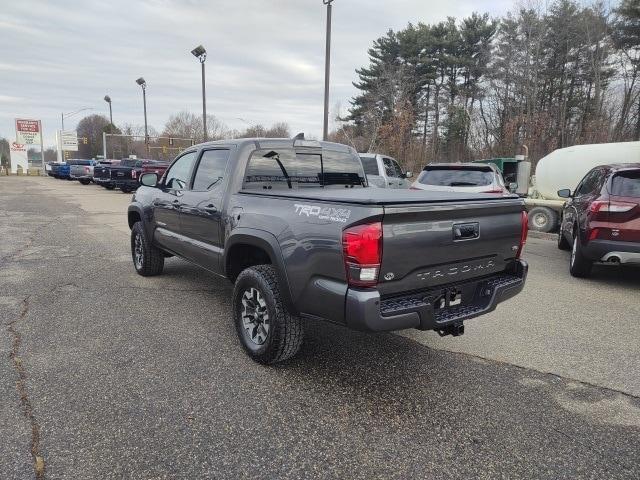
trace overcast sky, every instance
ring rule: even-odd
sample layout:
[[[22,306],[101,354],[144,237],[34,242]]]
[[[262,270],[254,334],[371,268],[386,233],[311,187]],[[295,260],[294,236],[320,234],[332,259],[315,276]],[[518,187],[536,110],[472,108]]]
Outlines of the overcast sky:
[[[270,124],[279,121],[288,122],[293,133],[301,131],[317,137],[321,136],[324,66],[324,39],[326,10],[321,0],[88,0],[84,2],[67,0],[2,0],[0,20],[0,136],[15,138],[14,118],[42,119],[46,145],[54,144],[55,130],[60,128],[60,112],[70,112],[86,107],[108,116],[108,105],[103,100],[105,93],[112,97],[114,123],[143,124],[141,91],[134,81],[142,75],[147,82],[149,124],[160,131],[170,114],[184,109],[201,112],[200,71],[198,61],[188,52],[201,43],[207,50],[207,110],[232,128],[243,128],[248,123]],[[367,50],[373,41],[390,29],[401,29],[409,22],[437,22],[451,15],[460,18],[476,11],[498,16],[512,7],[512,0],[334,0],[331,90],[330,104],[333,110],[338,102],[345,110],[354,92],[355,69],[367,63]],[[84,112],[65,121],[65,129],[74,128]]]

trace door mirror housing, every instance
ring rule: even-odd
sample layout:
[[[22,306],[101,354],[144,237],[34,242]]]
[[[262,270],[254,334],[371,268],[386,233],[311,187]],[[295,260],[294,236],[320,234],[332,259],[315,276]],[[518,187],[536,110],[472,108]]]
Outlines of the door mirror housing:
[[[139,183],[142,185],[150,187],[156,187],[158,184],[158,176],[156,173],[150,172],[152,173],[146,173],[140,176]]]
[[[405,180],[407,178],[411,178],[413,177],[413,173],[409,171],[407,172],[405,172],[404,176]]]
[[[510,182],[507,187],[508,191],[515,194],[518,188],[518,183],[516,182]]]
[[[569,189],[560,189],[559,191],[558,189],[557,195],[561,198],[571,198],[572,194],[571,190]]]

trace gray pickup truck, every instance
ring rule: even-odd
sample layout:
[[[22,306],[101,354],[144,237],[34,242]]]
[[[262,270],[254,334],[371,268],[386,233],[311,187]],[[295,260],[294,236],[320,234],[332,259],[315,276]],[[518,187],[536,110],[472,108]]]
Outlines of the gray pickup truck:
[[[521,257],[528,227],[523,200],[514,196],[367,188],[366,179],[359,157],[353,148],[338,144],[297,139],[246,139],[211,142],[191,147],[179,155],[160,179],[156,173],[145,173],[128,209],[132,257],[136,271],[144,276],[161,274],[167,256],[177,255],[235,283],[231,312],[240,341],[247,354],[257,362],[269,364],[294,356],[302,343],[304,319],[322,319],[363,331],[387,331],[412,328],[436,331],[442,335],[461,335],[465,330],[462,322],[493,310],[499,302],[509,299],[523,289],[528,267]]]

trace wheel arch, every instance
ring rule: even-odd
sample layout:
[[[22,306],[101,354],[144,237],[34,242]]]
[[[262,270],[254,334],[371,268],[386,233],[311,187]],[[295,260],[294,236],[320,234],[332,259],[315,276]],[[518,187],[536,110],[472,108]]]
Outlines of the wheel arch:
[[[222,266],[226,277],[233,282],[242,269],[262,262],[253,263],[240,260],[247,251],[252,251],[256,259],[260,260],[260,252],[264,252],[265,258],[275,267],[282,296],[285,304],[291,313],[298,314],[298,310],[294,306],[284,260],[281,249],[276,237],[272,233],[261,230],[246,228],[238,228],[229,237],[226,242],[222,259]]]

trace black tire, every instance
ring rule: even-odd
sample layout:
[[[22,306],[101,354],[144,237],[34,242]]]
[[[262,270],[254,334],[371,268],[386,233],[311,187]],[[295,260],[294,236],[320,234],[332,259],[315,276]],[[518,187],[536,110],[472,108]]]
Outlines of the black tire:
[[[547,207],[534,207],[528,212],[529,220],[529,229],[531,230],[543,232],[547,233],[552,231],[557,227],[558,219],[557,213],[553,210]]]
[[[298,352],[303,340],[303,330],[300,318],[290,313],[283,302],[275,268],[271,265],[259,265],[244,269],[236,279],[232,304],[235,327],[241,344],[248,356],[258,363],[263,364],[273,364],[290,358]],[[247,310],[253,314],[246,316]],[[265,334],[264,325],[268,328]],[[263,335],[262,343],[259,335]]]
[[[126,194],[131,193],[132,190],[128,187],[122,187],[120,188],[122,192]]]
[[[575,277],[580,278],[586,278],[590,276],[592,270],[593,262],[584,256],[582,249],[582,244],[579,237],[579,233],[576,229],[572,246],[570,260],[570,274]]]
[[[114,185],[111,185],[107,184],[102,186],[108,190],[114,190]]]
[[[134,224],[131,233],[131,245],[132,259],[137,273],[143,276],[154,276],[162,273],[164,264],[164,256],[163,252],[152,244],[147,237],[143,224],[139,221]],[[140,250],[136,249],[140,246]],[[138,240],[141,243],[137,244]]]
[[[82,185],[88,185],[90,184],[90,180],[88,179],[81,179],[79,180]]]
[[[571,249],[571,245],[563,234],[562,230],[561,228],[558,234],[557,243],[558,249],[566,251],[570,251]]]

